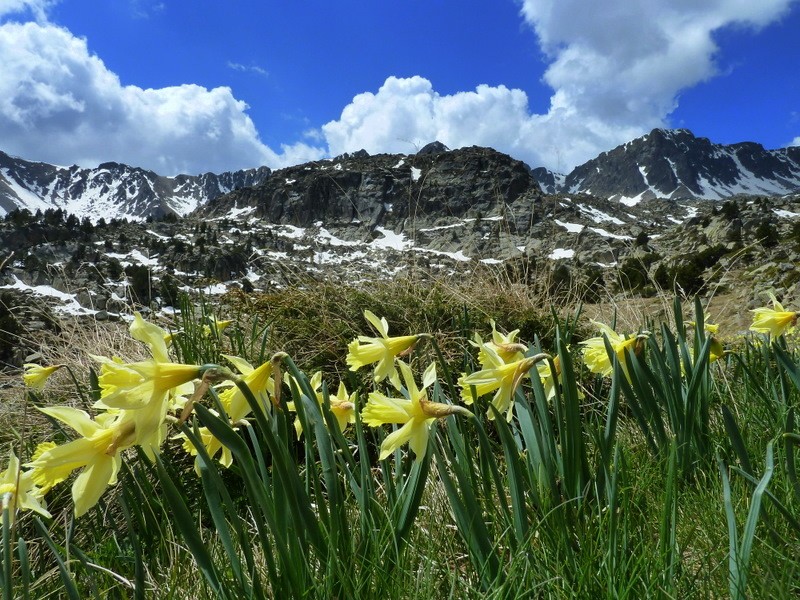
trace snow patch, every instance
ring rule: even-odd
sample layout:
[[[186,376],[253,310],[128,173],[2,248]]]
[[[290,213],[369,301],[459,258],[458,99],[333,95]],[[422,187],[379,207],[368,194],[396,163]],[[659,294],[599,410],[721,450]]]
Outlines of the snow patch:
[[[591,227],[589,229],[594,232],[602,236],[614,239],[625,240],[630,240],[634,239],[631,236],[615,234],[601,228]]]
[[[231,209],[225,217],[221,217],[214,220],[221,220],[222,218],[235,219],[244,216],[248,215],[255,211],[256,207],[254,206],[248,206],[239,208],[235,207]]]
[[[384,237],[373,240],[369,245],[377,249],[390,249],[402,251],[410,248],[412,244],[402,233],[398,234],[388,229],[381,227],[377,227],[374,229]]]
[[[137,248],[127,253],[116,253],[110,252],[106,253],[106,256],[119,260],[122,265],[125,266],[132,264],[137,264],[150,267],[159,267],[160,265],[157,258],[151,258],[146,256],[140,251]]]
[[[548,256],[548,258],[553,260],[566,259],[570,259],[574,257],[575,253],[575,249],[571,249],[555,248]]]
[[[571,223],[565,222],[555,219],[554,222],[558,225],[562,227],[571,233],[579,233],[584,230],[584,225],[580,224]]]
[[[331,246],[349,247],[362,245],[360,242],[343,240],[335,236],[326,229],[321,227],[317,236],[317,240],[324,242]]]
[[[467,226],[466,225],[468,221],[474,221],[474,219],[469,219],[462,222],[459,222],[447,225],[436,226],[428,228],[421,228],[417,231],[425,233],[444,230]]]
[[[85,308],[80,305],[73,294],[62,292],[56,289],[51,286],[43,285],[32,286],[25,283],[12,274],[14,282],[0,287],[0,289],[15,289],[24,292],[29,292],[37,296],[54,299],[64,304],[60,306],[55,307],[55,311],[67,314],[76,315],[96,314],[97,311]]]
[[[169,240],[172,239],[168,236],[160,234],[157,232],[148,229],[146,232],[161,240]],[[103,243],[105,242],[101,242],[99,243]]]
[[[594,207],[579,203],[578,208],[596,223],[609,222],[619,225],[623,225],[626,223],[618,218],[607,214]]]

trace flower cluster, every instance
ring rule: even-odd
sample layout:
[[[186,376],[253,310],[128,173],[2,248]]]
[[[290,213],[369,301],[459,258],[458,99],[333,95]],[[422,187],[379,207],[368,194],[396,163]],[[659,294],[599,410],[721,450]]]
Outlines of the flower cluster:
[[[11,513],[24,508],[47,516],[43,495],[78,471],[71,488],[75,515],[80,517],[96,504],[107,488],[116,482],[124,450],[138,446],[150,457],[159,452],[167,437],[169,420],[183,422],[189,415],[193,405],[213,386],[217,395],[216,412],[221,411],[234,429],[246,424],[256,401],[266,412],[285,408],[292,412],[304,391],[335,418],[329,422],[343,432],[358,419],[358,393],[351,393],[341,381],[335,395],[326,392],[321,371],[302,383],[289,375],[286,380],[294,400],[282,403],[280,396],[284,381],[280,364],[287,355],[280,353],[258,367],[239,357],[222,355],[239,374],[215,365],[197,365],[172,362],[168,350],[171,337],[165,330],[144,320],[137,312],[130,327],[130,335],[150,348],[151,359],[127,363],[117,358],[93,357],[100,364],[98,401],[94,404],[95,414],[69,406],[40,407],[42,413],[73,428],[77,437],[63,444],[41,442],[22,471],[14,453],[0,479],[0,492]],[[518,341],[519,329],[502,334],[491,321],[492,337],[485,342],[478,334],[470,343],[476,348],[479,369],[459,376],[460,397],[448,399],[437,382],[436,362],[429,362],[418,380],[410,355],[422,341],[434,339],[426,333],[390,337],[388,322],[367,310],[363,315],[379,335],[358,337],[349,344],[346,362],[352,372],[373,365],[372,379],[375,386],[360,409],[361,420],[370,427],[394,426],[382,441],[379,456],[382,461],[408,443],[417,462],[425,458],[432,429],[438,420],[455,414],[473,419],[473,413],[455,400],[471,405],[488,396],[488,420],[499,414],[512,421],[518,391],[525,380],[538,376],[548,401],[557,397],[563,377],[561,360]],[[592,322],[601,334],[580,342],[584,362],[589,371],[608,377],[612,375],[615,356],[629,381],[627,353],[642,353],[648,333],[621,335],[603,323]],[[756,309],[753,329],[776,336],[796,324],[798,313],[785,311],[772,295],[773,308]],[[231,451],[205,427],[198,428],[199,438],[208,455],[227,468],[234,462]],[[39,390],[62,365],[42,366],[28,364],[23,377],[28,388]],[[711,337],[710,362],[723,356],[724,348],[717,338],[717,325],[705,324],[706,333]],[[231,323],[211,318],[205,335],[216,335]],[[197,438],[179,434],[185,451],[197,456]],[[293,422],[298,440],[303,436],[303,424],[298,416]]]
[[[68,477],[74,471],[81,469],[72,486],[75,516],[80,516],[97,503],[108,486],[115,484],[121,461],[121,451],[137,445],[151,456],[158,451],[166,436],[166,415],[171,408],[183,405],[186,393],[193,391],[192,381],[202,376],[205,368],[194,365],[174,363],[170,361],[165,340],[166,332],[158,326],[147,322],[137,312],[130,327],[131,336],[149,346],[152,359],[128,364],[116,358],[94,357],[101,365],[99,378],[100,400],[94,404],[99,413],[93,418],[85,411],[69,406],[39,408],[44,414],[69,426],[79,435],[76,439],[61,445],[46,441],[37,447],[25,473],[43,494]],[[58,367],[42,367],[27,365],[25,380],[30,387],[41,388],[47,379]]]
[[[364,365],[377,363],[373,379],[378,383],[387,377],[403,397],[394,394],[390,396],[378,391],[371,392],[361,415],[366,424],[374,427],[389,424],[401,426],[385,438],[381,446],[380,459],[385,458],[407,442],[419,462],[424,457],[431,428],[437,419],[456,414],[471,417],[472,413],[463,406],[430,400],[427,394],[437,379],[435,363],[429,364],[422,376],[422,385],[418,387],[410,365],[397,357],[407,355],[420,339],[429,339],[430,335],[420,334],[411,336],[389,337],[387,320],[378,318],[372,313],[365,310],[365,318],[382,334],[380,338],[360,337],[350,344],[347,361],[353,371]],[[555,384],[561,372],[556,361],[554,377],[546,354],[529,355],[531,349],[517,341],[518,329],[505,334],[498,331],[492,321],[492,340],[484,342],[478,334],[471,343],[478,348],[478,360],[482,368],[474,373],[462,375],[457,382],[461,387],[461,398],[467,405],[472,404],[480,397],[493,393],[492,406],[511,420],[515,391],[525,377],[529,377],[534,365],[541,363],[537,370],[550,398],[555,394]],[[489,420],[494,418],[494,411],[488,409]]]

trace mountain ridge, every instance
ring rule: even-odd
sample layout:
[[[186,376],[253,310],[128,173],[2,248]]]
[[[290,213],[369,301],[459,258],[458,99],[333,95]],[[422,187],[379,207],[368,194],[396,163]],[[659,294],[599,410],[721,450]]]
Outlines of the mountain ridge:
[[[63,167],[22,159],[0,152],[0,216],[16,209],[38,210],[59,209],[91,220],[120,218],[140,220],[171,214],[186,215],[232,193],[235,201],[249,202],[245,189],[266,185],[274,190],[269,210],[261,208],[259,215],[288,222],[293,218],[311,222],[336,210],[346,216],[351,198],[340,198],[335,186],[351,189],[354,182],[369,194],[379,189],[387,204],[395,204],[400,196],[416,193],[427,198],[423,206],[418,203],[414,209],[460,211],[456,190],[488,195],[507,185],[535,193],[587,194],[631,205],[650,198],[685,199],[724,199],[740,194],[780,196],[800,191],[800,146],[769,150],[754,142],[720,145],[684,129],[654,129],[649,133],[603,153],[563,175],[539,167],[535,168],[493,149],[484,147],[484,156],[503,156],[507,159],[493,161],[491,168],[507,169],[482,178],[479,155],[467,148],[452,150],[435,141],[415,154],[378,154],[373,156],[361,151],[272,171],[266,167],[214,174],[162,176],[152,171],[115,162],[105,162],[94,168]],[[439,176],[416,179],[426,165],[444,164],[456,165],[461,158],[478,161],[453,167],[450,174],[467,176],[466,182],[450,175],[443,185]],[[297,192],[304,182],[291,191],[285,181],[307,181],[315,188]],[[285,216],[279,207],[287,202],[303,215]],[[325,178],[307,178],[304,174],[328,171]],[[324,202],[319,206],[310,206],[311,197]],[[381,206],[362,207],[381,214]],[[297,201],[297,195],[306,196],[305,204]]]
[[[211,199],[239,188],[259,183],[272,173],[268,167],[220,173],[204,173],[196,176],[183,174],[172,177],[162,176],[152,171],[115,162],[104,162],[94,168],[66,167],[21,159],[0,151],[0,215],[19,209],[36,210],[61,209],[80,218],[87,217],[91,220],[121,218],[139,220],[171,214],[184,215]]]
[[[726,145],[713,143],[708,138],[698,137],[686,129],[654,129],[649,133],[603,153],[581,165],[559,179],[558,175],[540,168],[533,173],[546,192],[584,193],[605,197],[628,204],[655,197],[674,199],[685,198],[720,200],[740,194],[761,195],[784,195],[800,190],[800,146],[769,150],[754,142],[742,142]]]

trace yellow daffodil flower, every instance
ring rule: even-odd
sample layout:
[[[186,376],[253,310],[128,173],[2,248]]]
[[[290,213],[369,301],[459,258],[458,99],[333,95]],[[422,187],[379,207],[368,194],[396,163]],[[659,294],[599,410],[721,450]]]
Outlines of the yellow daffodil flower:
[[[725,352],[724,347],[722,343],[717,336],[719,329],[719,325],[707,322],[704,322],[704,331],[709,334],[711,341],[709,356],[709,363],[716,361],[723,357]],[[693,321],[687,321],[686,326],[696,327],[696,323]],[[689,348],[689,353],[692,358],[692,362],[694,362],[694,352],[693,348]],[[683,369],[683,364],[681,368]]]
[[[120,364],[107,359],[102,362],[101,374],[98,378],[101,390],[101,398],[94,406],[101,409],[123,409],[131,412],[136,423],[137,443],[151,456],[162,444],[166,437],[166,415],[170,406],[170,392],[174,389],[202,376],[203,368],[196,365],[144,361],[135,363]]]
[[[340,382],[338,387],[337,394],[329,397],[330,409],[333,414],[336,418],[340,431],[344,431],[348,424],[355,423],[355,413],[356,391],[349,395],[344,382]]]
[[[560,358],[556,356],[552,359],[555,367],[555,378],[548,360],[540,360],[537,364],[537,369],[541,382],[542,382],[547,400],[551,400],[555,397],[556,391],[556,382],[561,380],[561,371]]]
[[[348,394],[344,383],[340,382],[336,396],[329,395],[329,406],[331,411],[336,418],[339,430],[343,432],[349,423],[355,423],[355,399],[356,393]],[[317,401],[321,406],[324,402],[324,395],[321,389],[322,385],[322,371],[317,371],[312,377],[309,382],[311,387],[315,394]],[[301,422],[299,417],[294,420],[294,425],[298,438],[301,437],[303,431]],[[288,402],[286,407],[290,410],[295,410],[294,402]]]
[[[266,393],[270,395],[274,394],[274,383],[271,376],[272,370],[272,365],[269,361],[254,369],[248,362],[238,357],[225,356],[244,376],[243,380],[257,400]],[[231,423],[235,427],[236,423],[246,418],[250,413],[252,409],[245,396],[236,385],[229,387],[219,394],[220,401]],[[200,435],[207,452],[212,459],[221,451],[220,464],[227,468],[232,464],[233,458],[230,450],[226,447],[205,427],[199,427]],[[183,446],[186,451],[193,455],[197,456],[197,450],[189,440],[185,439]],[[195,470],[199,472],[199,463],[195,461]],[[186,438],[182,433],[177,437]]]
[[[217,337],[228,327],[235,321],[231,320],[219,320],[214,316],[207,316],[206,318],[207,324],[203,324],[203,332],[206,337]]]
[[[101,409],[119,409],[132,411],[137,438],[135,443],[141,446],[149,456],[159,449],[166,437],[166,415],[169,409],[181,406],[185,400],[184,396],[193,390],[192,381],[201,377],[205,367],[170,362],[165,337],[165,330],[145,320],[136,312],[130,328],[131,336],[149,346],[153,359],[130,363],[104,357],[93,357],[101,363],[101,372],[98,379],[101,390],[101,397],[94,407]]]
[[[34,390],[42,390],[46,382],[52,374],[64,366],[64,365],[43,366],[32,363],[26,363],[24,366],[25,371],[23,377],[24,384]]]
[[[76,517],[83,515],[98,501],[108,486],[116,484],[117,474],[121,462],[120,451],[132,446],[136,440],[135,422],[128,411],[117,413],[103,413],[93,420],[83,411],[75,408],[60,406],[40,408],[42,412],[65,423],[79,433],[81,437],[62,445],[48,443],[40,444],[27,466],[31,468],[32,480],[42,488],[43,493],[64,480],[75,470],[83,469],[72,485],[72,495]]]
[[[13,524],[18,509],[34,511],[48,518],[51,516],[44,506],[42,497],[43,493],[36,485],[31,471],[21,471],[19,461],[14,452],[11,450],[7,469],[0,474],[0,498],[2,498],[2,508],[8,510],[10,523]]]
[[[774,294],[769,291],[769,296],[773,304],[773,308],[761,307],[753,310],[753,323],[749,329],[758,333],[769,334],[772,338],[776,338],[786,332],[791,330],[797,325],[799,312],[786,311],[780,302],[778,302]]]
[[[140,313],[136,312],[129,330],[133,338],[146,344],[150,350],[154,361],[158,363],[170,363],[171,359],[168,353],[168,347],[172,342],[173,334],[158,326],[143,319]],[[194,387],[190,381],[170,389],[169,396],[170,409],[182,410],[187,398],[194,392]]]
[[[638,354],[642,347],[641,342],[646,338],[646,334],[624,336],[617,333],[607,325],[592,320],[592,323],[601,331],[601,335],[581,342],[584,361],[591,372],[607,377],[612,376],[613,366],[604,343],[604,336],[608,338],[610,344],[620,363],[625,376],[630,380],[625,359],[626,349],[631,348]]]
[[[459,378],[458,383],[462,388],[462,398],[466,404],[471,404],[475,398],[497,391],[491,402],[500,413],[506,413],[506,418],[510,421],[512,417],[513,401],[514,394],[519,384],[536,362],[542,359],[545,355],[523,358],[508,363],[504,362],[502,358],[492,344],[485,343],[482,348],[485,358],[484,369]],[[487,413],[489,419],[494,419],[494,414],[491,410]],[[473,386],[476,390],[473,397]]]
[[[436,378],[435,362],[431,364],[424,373],[422,389],[417,387],[410,366],[399,360],[397,364],[401,372],[409,398],[396,398],[388,397],[378,392],[372,392],[362,412],[362,420],[370,426],[376,427],[385,424],[398,424],[402,426],[386,437],[382,443],[379,459],[384,459],[408,441],[416,460],[420,461],[424,458],[427,447],[430,429],[437,418],[442,418],[452,414],[460,414],[471,416],[471,412],[460,406],[430,402],[427,398],[427,388],[435,382]]]
[[[724,356],[725,352],[724,347],[720,340],[713,334],[711,337],[711,342],[709,354],[709,362],[713,362],[720,359]]]
[[[389,337],[388,332],[388,323],[384,317],[380,319],[368,310],[364,310],[364,316],[382,337],[359,336],[348,345],[348,353],[346,359],[351,371],[356,371],[360,368],[370,364],[377,363],[374,373],[374,381],[378,383],[388,378],[395,388],[400,389],[401,385],[400,379],[394,363],[396,357],[404,356],[410,352],[421,336],[417,335]]]
[[[522,359],[527,349],[525,345],[517,342],[516,338],[519,333],[519,329],[515,329],[507,334],[503,334],[497,331],[494,320],[491,320],[492,332],[492,341],[484,343],[480,335],[476,333],[474,341],[470,341],[470,344],[479,348],[478,360],[482,367],[486,368],[490,364],[492,364],[492,358],[486,356],[486,352],[483,347],[487,344],[494,349],[496,354],[501,358],[504,363],[511,363]]]

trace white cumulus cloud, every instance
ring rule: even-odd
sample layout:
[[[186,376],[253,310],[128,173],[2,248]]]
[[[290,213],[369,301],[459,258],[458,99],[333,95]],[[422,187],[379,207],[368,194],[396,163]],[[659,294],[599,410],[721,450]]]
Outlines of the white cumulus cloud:
[[[59,0],[0,0],[0,17],[11,14],[29,13],[37,20],[42,21],[46,20],[47,11]]]
[[[0,25],[0,135],[4,151],[27,158],[60,164],[76,163],[88,166],[111,160],[152,169],[164,175],[228,170],[266,165],[277,167],[299,161],[320,158],[323,150],[303,144],[283,147],[280,154],[263,144],[243,102],[235,98],[230,88],[220,87],[210,89],[190,84],[154,89],[125,85],[104,64],[100,58],[90,53],[86,41],[61,28],[45,22],[7,23]]]
[[[566,171],[605,150],[647,132],[654,127],[669,126],[668,116],[676,108],[680,92],[716,75],[714,32],[727,26],[757,29],[774,21],[786,12],[793,0],[717,0],[713,2],[641,0],[525,0],[520,3],[523,20],[533,28],[549,61],[542,81],[553,89],[548,113],[532,114],[524,91],[498,86],[478,86],[474,92],[438,95],[431,82],[421,77],[401,78],[389,77],[376,93],[359,93],[342,112],[340,118],[321,127],[332,153],[366,148],[369,152],[410,150],[409,146],[438,139],[449,146],[490,145],[534,165]]]
[[[492,146],[528,163],[564,172],[604,151],[659,126],[666,126],[682,91],[717,75],[715,32],[727,26],[758,29],[780,18],[795,0],[600,0],[518,0],[522,20],[534,31],[549,62],[542,80],[552,91],[549,109],[541,114],[532,113],[525,91],[504,86],[479,85],[473,90],[444,95],[437,92],[434,83],[423,77],[388,77],[377,90],[357,94],[336,119],[308,132],[303,141],[273,149],[264,144],[242,101],[227,87],[208,88],[190,84],[149,90],[126,84],[89,50],[87,41],[47,21],[47,10],[58,0],[0,0],[0,138],[3,150],[27,158],[61,164],[95,165],[110,159],[168,174],[229,170],[264,165],[279,167],[365,148],[370,152],[410,152],[435,139],[453,148],[472,145]],[[267,75],[261,66],[230,62],[229,68]],[[15,13],[34,19],[21,24],[4,18]]]

